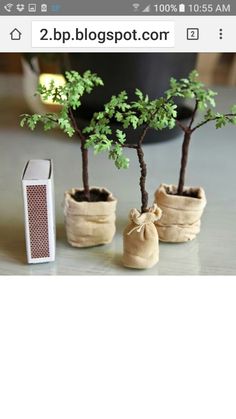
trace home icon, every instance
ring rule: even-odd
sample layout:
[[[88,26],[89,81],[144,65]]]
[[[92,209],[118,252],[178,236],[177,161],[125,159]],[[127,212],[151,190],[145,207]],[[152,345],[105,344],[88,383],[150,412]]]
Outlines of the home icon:
[[[20,40],[22,35],[22,33],[16,28],[15,28],[10,32],[11,40]]]

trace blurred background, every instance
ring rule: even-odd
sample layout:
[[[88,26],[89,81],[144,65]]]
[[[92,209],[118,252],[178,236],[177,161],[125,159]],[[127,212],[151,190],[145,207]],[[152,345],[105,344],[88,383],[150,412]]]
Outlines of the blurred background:
[[[198,53],[196,60],[196,66],[200,74],[202,81],[211,84],[236,85],[236,54],[226,53]],[[6,74],[18,76],[22,75],[23,71],[22,66],[22,54],[16,53],[0,53],[0,70],[1,76]],[[63,54],[44,54],[39,54],[37,56],[42,58],[41,65],[45,70],[49,68],[56,70],[58,64],[52,61],[55,57]],[[50,64],[50,59],[45,57],[52,55],[53,57]],[[95,55],[94,53],[89,55]]]
[[[126,54],[122,53],[100,54],[92,53],[70,54],[56,54],[50,53],[34,54],[0,53],[0,126],[18,125],[19,115],[25,112],[41,112],[50,108],[50,104],[42,104],[39,98],[34,98],[34,93],[41,76],[51,77],[62,74],[67,70],[73,69],[81,72],[90,69],[100,75],[104,79],[105,87],[101,89],[96,89],[92,95],[87,95],[84,101],[84,105],[80,111],[83,124],[109,99],[111,95],[120,91],[126,89],[131,97],[135,88],[138,87],[153,98],[163,94],[168,85],[170,77],[185,77],[194,67],[198,70],[202,81],[211,86],[236,86],[236,54],[224,53],[204,53],[200,54],[186,53],[161,54],[157,53],[140,53]],[[180,119],[186,119],[189,115],[188,108],[180,102],[179,107],[179,113]],[[168,130],[162,133],[160,138],[155,137],[155,141],[173,137],[177,133]],[[151,132],[147,142],[153,139]],[[45,83],[45,78],[41,79]]]

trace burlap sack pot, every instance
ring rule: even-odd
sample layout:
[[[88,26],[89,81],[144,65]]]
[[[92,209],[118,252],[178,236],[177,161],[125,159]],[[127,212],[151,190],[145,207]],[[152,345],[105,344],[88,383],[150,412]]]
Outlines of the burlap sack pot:
[[[103,193],[107,193],[108,195],[107,201],[91,202],[77,202],[72,196],[78,191],[83,191],[79,189],[72,189],[65,192],[64,210],[67,239],[70,244],[75,247],[88,247],[110,243],[114,236],[116,230],[115,223],[116,216],[115,215],[117,200],[107,189],[94,187],[91,189],[96,189]]]
[[[197,234],[200,232],[201,218],[203,212],[206,205],[206,198],[204,190],[201,188],[184,188],[189,194],[193,193],[197,197],[185,196],[179,196],[175,195],[177,191],[177,186],[162,184],[156,192],[155,195],[155,201],[162,210],[162,219],[156,223],[156,225],[160,241],[167,242],[184,242],[195,239]]]
[[[130,222],[125,229],[123,235],[123,262],[124,266],[137,269],[145,269],[153,267],[159,260],[159,243],[157,230],[154,224],[161,216],[161,211],[155,203],[154,206],[148,210],[150,211],[142,214],[136,209],[131,209],[129,216]]]

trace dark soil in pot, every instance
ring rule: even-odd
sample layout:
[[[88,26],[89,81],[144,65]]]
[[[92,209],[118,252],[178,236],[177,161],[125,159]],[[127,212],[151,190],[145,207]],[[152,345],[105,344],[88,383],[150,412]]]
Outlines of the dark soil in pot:
[[[90,201],[88,201],[87,197],[85,195],[84,191],[75,191],[77,192],[73,195],[71,195],[74,200],[78,202],[101,202],[105,202],[108,200],[108,196],[109,196],[108,192],[104,190],[100,190],[95,188],[92,188],[90,191]]]
[[[181,196],[193,198],[200,199],[198,192],[190,190],[185,190],[182,195],[179,195],[176,193],[171,192],[167,191],[168,196],[169,195],[176,196]]]
[[[115,211],[116,211],[117,200],[106,188],[92,187],[90,190],[92,201],[86,200],[83,189],[79,189],[73,188],[69,190],[65,191],[64,210],[66,232],[68,242],[74,247],[89,247],[103,244],[107,244],[111,242],[114,236],[116,229],[115,223],[116,217]]]

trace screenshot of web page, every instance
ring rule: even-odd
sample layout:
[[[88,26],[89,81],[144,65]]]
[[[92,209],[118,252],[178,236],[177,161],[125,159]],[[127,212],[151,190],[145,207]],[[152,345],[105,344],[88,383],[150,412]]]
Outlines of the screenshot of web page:
[[[146,0],[54,0],[30,1],[0,0],[0,419],[236,419],[235,305],[236,237],[236,0],[161,0],[157,3]]]
[[[192,3],[175,1],[155,4],[121,2],[114,4],[103,1],[74,3],[69,1],[65,3],[1,3],[0,18],[1,50],[0,54],[1,140],[2,191],[3,195],[2,219],[6,232],[9,226],[11,234],[4,234],[0,272],[29,274],[40,268],[42,273],[53,273],[132,274],[138,271],[126,270],[128,264],[147,269],[146,274],[234,274],[236,269],[234,222],[236,203],[231,191],[231,180],[234,176],[235,134],[235,98],[236,70],[235,39],[235,2]],[[26,233],[26,248],[22,231],[17,228],[23,226],[21,195],[18,190],[19,184],[12,180],[18,178],[28,160],[44,158],[53,160],[56,198],[54,222],[64,238],[55,256],[58,243],[53,236],[48,237],[47,246],[38,241],[39,230],[35,234],[35,262],[53,260],[55,263],[33,267],[26,263],[17,267],[4,257],[4,242],[10,244],[14,237],[22,251],[22,260],[31,260],[30,233]],[[72,188],[86,188],[87,198],[92,184],[107,188],[113,199],[113,222],[104,231],[104,238],[99,237],[101,233],[89,233],[87,224],[82,235],[73,232],[73,221],[61,207],[62,196]],[[129,234],[127,244],[122,235],[130,218],[130,211],[134,208],[142,213],[150,210],[155,202],[163,215],[155,224],[160,243],[150,258],[141,262],[126,260],[126,250],[135,234]],[[187,186],[193,187],[199,199],[192,199],[199,207],[193,218],[172,220],[161,201],[161,194],[188,194]],[[114,242],[116,251],[91,268],[91,260],[98,251],[102,258],[103,250],[92,245]],[[87,256],[67,266],[75,247],[87,247]],[[187,263],[182,263],[186,247],[173,245],[163,246],[160,242],[189,242],[190,255]],[[76,77],[81,77],[81,91],[66,93],[69,83],[76,84]],[[13,148],[17,156],[9,176],[9,162]],[[142,143],[142,156],[138,153],[142,129],[145,133]],[[80,153],[81,138],[85,138],[86,151]],[[162,100],[170,102],[163,106],[166,114],[157,108]],[[67,95],[73,96],[69,104],[64,101]],[[5,186],[11,181],[14,193]],[[159,185],[166,185],[163,192]],[[116,222],[121,228],[115,230]],[[169,115],[165,106],[170,106]],[[88,167],[83,167],[86,159]]]

